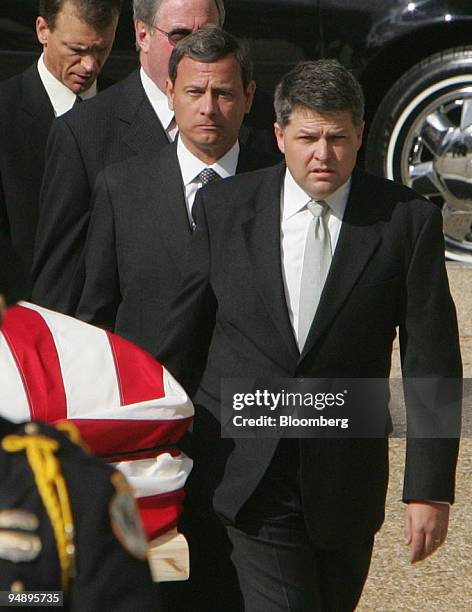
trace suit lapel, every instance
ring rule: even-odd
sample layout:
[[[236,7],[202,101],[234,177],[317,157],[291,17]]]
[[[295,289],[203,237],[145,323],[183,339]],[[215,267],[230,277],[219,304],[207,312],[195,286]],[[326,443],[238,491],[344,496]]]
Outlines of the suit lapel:
[[[44,155],[44,151],[50,127],[55,117],[53,108],[39,75],[36,64],[35,64],[22,74],[22,97],[20,102],[23,113],[25,117],[25,133],[30,134],[29,140],[36,150],[42,160]]]
[[[243,224],[243,231],[247,250],[256,278],[256,286],[270,316],[282,337],[293,359],[298,359],[298,351],[290,321],[283,282],[281,259],[280,232],[280,200],[281,186],[285,168],[284,163],[266,171],[265,177],[255,198],[255,209],[250,217]]]
[[[158,152],[163,146],[169,143],[165,130],[151,105],[146,95],[140,79],[139,71],[134,71],[123,83],[123,88],[121,97],[118,102],[120,104],[119,119],[128,126],[123,137],[123,141],[135,154],[150,154]]]
[[[150,201],[150,222],[153,222],[158,229],[160,237],[165,244],[167,251],[174,261],[177,267],[181,267],[185,251],[182,240],[191,235],[191,228],[188,218],[182,177],[176,151],[176,143],[169,144],[147,162],[145,169],[152,181],[143,182],[148,194],[143,195]]]
[[[367,189],[363,188],[362,173],[358,171],[353,174],[352,185],[345,213],[341,230],[329,273],[322,294],[318,308],[314,319],[303,351],[300,357],[300,362],[307,355],[331,324],[353,288],[368,262],[374,253],[380,241],[380,216],[377,212],[374,199]]]

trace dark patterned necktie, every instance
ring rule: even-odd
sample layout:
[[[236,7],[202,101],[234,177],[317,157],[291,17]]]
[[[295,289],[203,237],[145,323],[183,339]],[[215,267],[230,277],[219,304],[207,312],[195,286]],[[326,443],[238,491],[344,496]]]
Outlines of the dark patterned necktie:
[[[211,168],[204,168],[196,177],[197,181],[201,183],[203,187],[221,178],[221,177],[216,171]]]

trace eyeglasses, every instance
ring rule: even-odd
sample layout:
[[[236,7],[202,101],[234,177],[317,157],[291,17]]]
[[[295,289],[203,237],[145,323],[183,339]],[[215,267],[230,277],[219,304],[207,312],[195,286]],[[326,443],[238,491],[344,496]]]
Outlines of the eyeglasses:
[[[175,47],[177,43],[185,38],[193,32],[187,29],[180,29],[174,30],[170,32],[167,32],[152,24],[149,24],[150,26],[166,36],[171,46]]]

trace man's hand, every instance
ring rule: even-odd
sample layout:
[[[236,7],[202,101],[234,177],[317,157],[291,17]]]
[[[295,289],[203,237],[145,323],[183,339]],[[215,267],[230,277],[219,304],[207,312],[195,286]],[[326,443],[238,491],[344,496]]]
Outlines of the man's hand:
[[[413,563],[423,560],[434,552],[445,540],[447,535],[450,507],[448,503],[443,503],[424,501],[412,502],[407,504],[405,519],[405,538],[406,544],[410,546],[410,562]]]

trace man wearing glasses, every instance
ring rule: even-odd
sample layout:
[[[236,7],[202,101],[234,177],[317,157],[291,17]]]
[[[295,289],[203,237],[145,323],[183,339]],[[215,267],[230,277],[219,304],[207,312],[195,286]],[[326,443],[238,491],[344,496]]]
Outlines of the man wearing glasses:
[[[92,101],[79,105],[55,123],[49,138],[46,155],[46,164],[40,200],[40,212],[33,267],[33,302],[69,314],[74,314],[82,289],[84,280],[83,249],[89,220],[92,190],[98,173],[112,163],[122,161],[138,154],[150,155],[156,153],[175,138],[177,129],[164,92],[169,58],[176,43],[187,35],[208,24],[222,25],[224,18],[224,0],[135,0],[133,4],[137,46],[139,50],[140,68]]]

